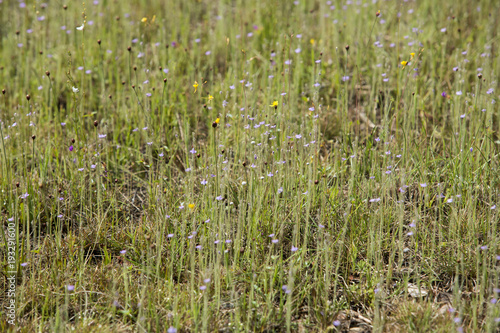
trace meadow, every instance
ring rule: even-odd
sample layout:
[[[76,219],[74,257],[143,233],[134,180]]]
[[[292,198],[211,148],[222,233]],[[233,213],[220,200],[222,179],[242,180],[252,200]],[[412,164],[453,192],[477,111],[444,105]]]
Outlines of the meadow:
[[[1,287],[0,332],[496,332],[500,324],[500,199],[499,24],[500,2],[496,0],[330,0],[187,0],[81,1],[0,0],[0,232]]]

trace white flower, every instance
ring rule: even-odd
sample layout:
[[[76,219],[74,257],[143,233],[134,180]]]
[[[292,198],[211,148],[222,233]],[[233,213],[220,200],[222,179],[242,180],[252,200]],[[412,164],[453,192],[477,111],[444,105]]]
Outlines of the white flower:
[[[75,28],[78,30],[82,31],[84,28],[84,24],[83,24],[80,26]]]
[[[79,89],[75,87],[72,87],[72,89],[74,93],[78,93],[79,91]]]

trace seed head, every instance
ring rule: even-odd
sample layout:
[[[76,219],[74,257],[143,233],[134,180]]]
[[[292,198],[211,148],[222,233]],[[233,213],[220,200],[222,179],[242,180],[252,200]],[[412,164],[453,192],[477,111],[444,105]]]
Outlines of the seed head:
[[[349,47],[350,49],[349,45],[346,45],[345,47],[346,51],[349,51]]]
[[[94,127],[97,127],[98,126],[98,122],[96,119],[94,122]]]
[[[50,77],[50,73],[51,72],[47,71],[45,73],[47,77]]]
[[[101,45],[101,40],[99,38],[97,41],[98,45]]]
[[[27,93],[26,98],[29,102],[30,98],[30,95],[28,94]]]

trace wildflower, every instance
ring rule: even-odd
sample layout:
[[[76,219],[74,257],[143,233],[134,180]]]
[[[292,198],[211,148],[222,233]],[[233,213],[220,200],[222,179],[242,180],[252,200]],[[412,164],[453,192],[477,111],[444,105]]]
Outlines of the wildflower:
[[[201,182],[201,185],[206,185],[207,183],[207,182],[204,178]]]
[[[278,101],[273,101],[271,105],[270,106],[270,107],[274,107],[276,110],[278,106]]]
[[[147,17],[143,17],[141,20],[141,22],[146,23],[147,21]]]
[[[401,64],[403,67],[404,68],[407,66],[408,62],[406,61],[402,61]]]
[[[215,123],[218,124],[219,124],[220,120],[220,118],[216,118]]]
[[[25,267],[29,264],[26,262],[22,263],[21,264],[22,267]]]
[[[292,245],[291,250],[291,252],[296,252],[298,249],[299,248]]]
[[[412,52],[411,54],[410,52],[411,59],[413,59],[415,55],[416,54]]]
[[[72,87],[72,89],[74,93],[78,93],[79,91],[79,89],[75,87]]]
[[[195,92],[194,90],[195,94],[199,85],[197,81],[195,81],[195,84],[194,82],[193,87],[195,88]]]
[[[209,94],[207,98],[209,102],[213,100],[215,98],[213,96]]]
[[[218,196],[217,195],[216,200],[220,201],[224,198],[222,196]]]
[[[83,24],[75,29],[78,29],[76,30],[82,31],[84,28],[84,24]]]
[[[75,287],[73,286],[75,285],[67,285],[66,287],[68,291],[73,291]]]
[[[195,207],[195,204],[191,203],[192,204],[188,204],[188,209],[189,207],[192,211]]]
[[[167,333],[177,333],[177,329],[171,326],[167,331]]]

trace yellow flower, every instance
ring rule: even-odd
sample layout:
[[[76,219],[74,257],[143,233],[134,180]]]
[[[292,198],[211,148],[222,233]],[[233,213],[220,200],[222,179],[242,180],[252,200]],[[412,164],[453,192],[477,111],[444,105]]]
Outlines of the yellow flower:
[[[269,106],[272,107],[277,108],[278,106],[278,101],[273,101],[273,103]]]
[[[403,67],[404,69],[408,63],[407,61],[402,61],[401,64]]]
[[[199,86],[197,81],[195,81],[195,84],[194,82],[193,86],[195,89],[194,93],[195,92],[196,94],[197,88]]]
[[[188,205],[188,209],[189,207],[192,211],[195,207],[195,204],[191,203],[189,204]]]
[[[146,18],[148,17],[143,17],[141,20],[141,22],[146,23],[148,19]]]
[[[313,39],[311,39],[310,42],[313,46],[315,44],[315,40]]]
[[[213,96],[209,94],[208,97],[208,101],[210,101],[214,99],[214,97]]]
[[[411,54],[410,52],[411,59],[413,59],[415,55],[416,54],[412,52]]]
[[[216,118],[215,123],[218,124],[219,124],[220,120],[220,118]]]

